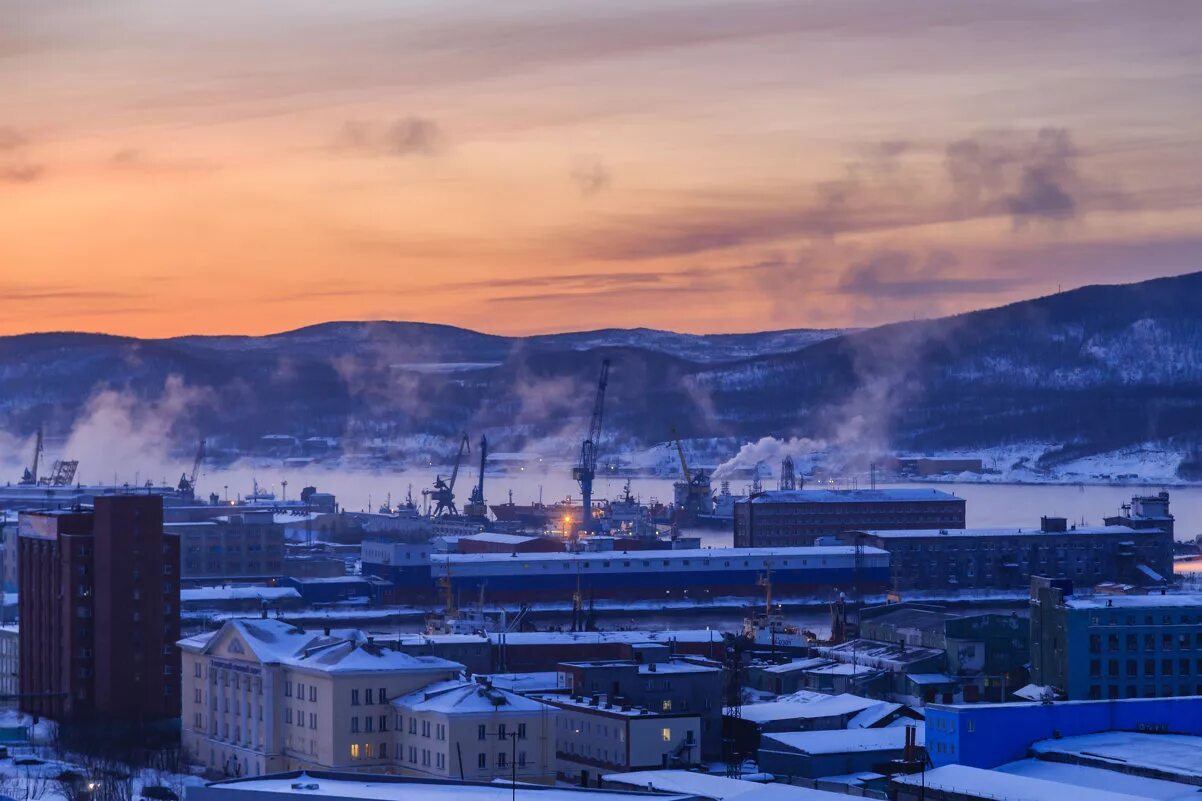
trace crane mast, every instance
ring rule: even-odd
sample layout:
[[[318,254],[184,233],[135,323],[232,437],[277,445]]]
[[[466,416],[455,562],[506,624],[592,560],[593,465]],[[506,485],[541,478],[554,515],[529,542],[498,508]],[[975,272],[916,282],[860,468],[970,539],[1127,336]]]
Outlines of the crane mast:
[[[573,478],[580,484],[582,497],[582,531],[591,532],[595,530],[592,512],[593,481],[595,477],[599,443],[602,431],[604,403],[611,360],[605,359],[602,363],[587,438],[582,442],[579,465],[573,470]]]
[[[39,482],[38,471],[39,473],[39,463],[44,450],[43,435],[43,429],[39,426],[36,437],[35,449],[31,468],[27,469],[20,483],[23,485],[37,485]]]
[[[464,455],[470,451],[470,445],[468,435],[463,433],[449,482],[437,475],[433,488],[428,490],[423,490],[423,495],[435,502],[433,516],[439,516],[445,514],[459,514],[454,501],[454,489],[459,471]]]

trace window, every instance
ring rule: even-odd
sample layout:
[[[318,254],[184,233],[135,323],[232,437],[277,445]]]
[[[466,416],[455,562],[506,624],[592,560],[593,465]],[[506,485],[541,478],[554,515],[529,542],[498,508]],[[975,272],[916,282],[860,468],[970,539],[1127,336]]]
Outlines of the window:
[[[518,723],[518,739],[525,740],[527,735],[526,732],[526,723]]]
[[[662,740],[665,742],[670,742],[672,738],[671,737],[671,731],[669,727],[664,727],[661,732]]]
[[[383,759],[387,757],[387,742],[380,742],[378,751],[380,759]]]
[[[506,752],[502,750],[497,753],[497,768],[503,768],[507,767],[507,757]]]
[[[309,685],[309,702],[316,702],[317,698],[316,685]]]
[[[356,743],[352,743],[350,746],[350,753],[352,759],[360,759],[360,746]]]
[[[305,696],[305,685],[299,681],[296,686],[296,697],[301,700],[304,700]]]
[[[373,732],[374,728],[374,720],[370,715],[365,717],[364,726],[366,732]]]
[[[309,713],[309,728],[315,730],[317,727],[317,717],[316,713]]]
[[[352,689],[351,694],[351,705],[359,705],[360,702],[359,697],[359,689]]]
[[[284,693],[285,697],[292,697],[293,693],[293,686],[291,681],[287,681],[284,688],[285,692]],[[226,683],[228,684],[228,679]]]
[[[486,725],[478,725],[478,740],[482,741],[486,739]]]
[[[507,736],[507,729],[506,724],[502,723],[498,725],[497,735],[499,739],[505,739]]]
[[[286,708],[285,716],[285,720],[286,724],[291,724],[293,720],[292,708]],[[352,731],[358,730],[355,724],[354,720],[352,726]]]
[[[355,733],[359,732],[359,719],[357,716],[351,718],[351,732]]]
[[[365,692],[365,702],[367,705],[371,705],[374,703],[373,698],[373,690],[369,687]]]
[[[382,714],[378,716],[379,725],[377,729],[381,732],[384,732],[388,730],[388,714]]]
[[[478,753],[478,769],[482,770],[486,769],[487,765],[487,757],[485,753]]]
[[[385,688],[381,687],[378,690],[378,701],[381,705],[387,703]]]
[[[664,699],[662,702],[662,712],[672,712],[672,699]]]
[[[519,767],[526,767],[526,752],[521,750],[518,754],[518,763]]]

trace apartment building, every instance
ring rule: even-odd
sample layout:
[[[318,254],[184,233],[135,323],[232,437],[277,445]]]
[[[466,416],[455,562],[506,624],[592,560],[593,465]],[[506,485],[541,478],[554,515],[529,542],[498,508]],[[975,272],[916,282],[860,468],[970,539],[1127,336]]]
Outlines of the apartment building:
[[[1068,582],[1038,578],[1032,581],[1031,620],[1031,681],[1037,685],[1054,687],[1069,700],[1088,700],[1202,695],[1202,594],[1094,595],[1077,596]]]
[[[483,676],[476,680],[456,679],[434,684],[394,700],[391,705],[395,713],[394,760],[399,771],[405,775],[474,781],[509,780],[549,784],[554,782],[556,773],[555,752],[556,722],[560,715],[557,707],[495,687]]]
[[[213,520],[189,522],[166,523],[165,530],[179,535],[181,544],[181,578],[186,581],[243,580],[264,580],[277,579],[284,575],[284,527],[275,522],[275,514],[270,510],[249,510]]]
[[[463,666],[434,656],[412,656],[352,629],[307,631],[283,620],[260,618],[227,621],[219,631],[181,640],[183,687],[182,745],[192,759],[232,776],[260,775],[287,770],[315,770],[387,771],[393,769],[394,734],[391,701],[428,685],[456,677]]]

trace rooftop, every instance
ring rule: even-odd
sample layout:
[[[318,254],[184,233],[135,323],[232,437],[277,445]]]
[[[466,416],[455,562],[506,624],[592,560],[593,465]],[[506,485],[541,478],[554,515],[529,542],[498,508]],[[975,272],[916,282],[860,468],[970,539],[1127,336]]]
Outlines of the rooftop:
[[[666,792],[690,794],[720,801],[737,798],[743,801],[769,801],[774,798],[783,801],[838,801],[845,796],[832,793],[782,784],[764,784],[717,775],[680,770],[649,770],[625,773],[607,774],[602,777],[606,785],[621,785],[625,787]]]
[[[608,551],[592,552],[537,552],[517,554],[493,553],[451,554],[439,554],[431,558],[435,564],[446,562],[459,563],[486,561],[566,561],[601,562],[624,558],[645,560],[664,559],[680,560],[693,559],[758,559],[774,557],[789,558],[814,558],[855,555],[854,545],[766,548],[698,548],[667,550]],[[883,550],[871,547],[863,547],[862,554],[885,554]]]
[[[1100,768],[1035,759],[1027,759],[997,767],[997,771],[1013,775],[1059,782],[1093,790],[1105,790],[1129,794],[1160,801],[1198,801],[1202,794],[1197,786],[1176,782],[1128,774],[1124,772]]]
[[[449,714],[463,714],[552,711],[552,707],[534,699],[492,686],[485,686],[475,681],[455,679],[437,683],[393,700],[392,704],[397,707],[415,711]]]
[[[1127,609],[1150,608],[1202,607],[1202,593],[1155,593],[1144,595],[1117,595],[1105,594],[1081,596],[1074,595],[1064,598],[1064,605],[1071,609],[1101,609],[1108,608]]]
[[[666,644],[674,642],[701,643],[708,642],[723,643],[723,635],[722,631],[707,629],[694,630],[657,630],[578,632],[525,632],[491,633],[487,635],[495,644],[503,639],[508,646],[527,645],[564,645],[568,644],[595,645],[610,643],[635,644]]]
[[[811,489],[807,490],[768,490],[754,496],[752,502],[757,504],[772,503],[853,503],[915,501],[964,501],[958,497],[942,490],[910,488],[891,489],[841,490]]]
[[[570,695],[550,693],[532,693],[529,697],[555,707],[573,709],[590,713],[623,718],[679,718],[698,717],[698,712],[663,712],[654,708],[641,707],[633,704],[624,705],[610,701],[608,696],[604,694],[597,695],[598,703],[593,704],[590,696],[575,697]]]
[[[901,750],[905,747],[906,727],[867,729],[861,728],[844,730],[764,733],[761,743],[761,749],[774,750],[774,744],[780,744],[806,754],[832,754],[875,751]],[[914,722],[916,741],[919,746],[924,744],[924,723]]]
[[[1045,532],[1037,526],[1023,527],[944,529],[880,530],[866,530],[861,533],[884,539],[900,539],[946,537],[951,538],[998,538],[1031,537],[1066,535],[1116,535],[1147,536],[1161,533],[1159,529],[1134,529],[1124,526],[1073,527],[1064,532]]]
[[[544,538],[538,536],[522,535],[494,532],[482,532],[477,534],[461,536],[457,538],[457,542],[484,542],[507,545],[518,545],[539,540]]]
[[[1092,801],[1148,801],[1145,797],[1105,790],[1095,789],[1085,795],[1081,794],[1080,788],[1058,782],[955,764],[951,764],[928,770],[923,775],[896,776],[891,780],[896,783],[911,786],[922,786],[925,781],[925,787],[947,792],[1007,801],[1064,801],[1071,798],[1087,798]]]
[[[1099,765],[1113,765],[1129,772],[1137,769],[1193,778],[1202,778],[1202,737],[1170,734],[1156,734],[1122,731],[1110,731],[1100,733],[1045,740],[1034,743],[1031,747],[1032,753],[1043,758],[1053,758],[1046,755],[1056,755]]]
[[[217,782],[188,791],[203,799],[207,788],[265,793],[277,793],[295,797],[298,792],[292,785],[299,783],[306,785],[304,796],[337,799],[361,799],[368,801],[509,801],[513,790],[507,783],[480,783],[434,780],[364,774],[315,772],[295,772],[257,778],[236,779]],[[522,784],[520,795],[527,801],[642,801],[652,798],[658,801],[686,801],[693,797],[685,795],[649,795],[644,793]]]
[[[807,701],[801,699],[742,705],[741,718],[756,723],[766,723],[784,720],[814,719],[847,715],[852,715],[882,702],[851,694],[841,694],[834,696],[825,696]]]

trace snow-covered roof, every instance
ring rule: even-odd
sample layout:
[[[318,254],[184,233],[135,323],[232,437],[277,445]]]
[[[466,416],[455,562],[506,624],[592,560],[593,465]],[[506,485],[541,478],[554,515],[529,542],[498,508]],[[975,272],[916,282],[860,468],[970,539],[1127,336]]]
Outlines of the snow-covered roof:
[[[1017,527],[946,529],[876,530],[863,530],[866,535],[883,539],[897,539],[947,537],[1000,538],[1061,536],[1066,535],[1157,535],[1163,533],[1157,529],[1134,529],[1124,526],[1110,526],[1076,527],[1063,532],[1044,532],[1037,525],[1026,527]]]
[[[1087,795],[1080,794],[1080,788],[1058,782],[955,764],[949,764],[927,771],[923,774],[893,776],[892,782],[915,787],[925,784],[926,788],[952,793],[1009,801],[1063,801],[1070,798],[1087,798],[1091,801],[1140,801],[1141,796],[1098,789],[1091,790]]]
[[[392,701],[393,706],[399,709],[418,712],[433,712],[449,715],[470,715],[484,713],[530,712],[535,713],[555,710],[555,708],[534,699],[495,687],[486,687],[477,682],[463,679],[455,679],[433,684]]]
[[[1110,731],[1098,733],[1038,741],[1030,747],[1034,755],[1055,754],[1066,755],[1080,761],[1121,766],[1127,771],[1138,769],[1161,771],[1166,774],[1202,778],[1202,737],[1170,734],[1155,734],[1125,731]]]
[[[788,701],[779,701],[756,704],[747,704],[741,707],[741,717],[754,723],[765,723],[782,720],[814,719],[854,714],[880,703],[880,701],[850,694],[842,694],[808,702]]]
[[[937,673],[909,673],[907,676],[908,680],[916,684],[921,685],[942,684],[955,683],[956,680],[947,674]]]
[[[293,668],[304,668],[330,673],[392,672],[401,671],[456,671],[463,668],[461,664],[433,656],[415,656],[377,644],[370,644],[359,639],[311,649],[287,661]]]
[[[881,702],[860,712],[848,721],[847,729],[859,728],[871,728],[888,716],[902,708],[901,703]]]
[[[535,672],[490,674],[488,677],[495,687],[515,692],[553,691],[559,688],[559,674],[555,671],[539,671]]]
[[[1104,594],[1088,596],[1071,596],[1064,598],[1064,604],[1070,609],[1103,609],[1108,608],[1125,609],[1194,607],[1202,607],[1202,593],[1155,593],[1146,595],[1118,595]]]
[[[519,554],[522,561],[603,561],[624,558],[647,560],[662,559],[680,560],[687,559],[732,559],[753,558],[758,559],[774,557],[791,558],[819,558],[827,556],[845,556],[855,554],[855,546],[811,546],[806,547],[754,548],[696,548],[669,550],[640,550],[627,552],[611,551],[589,552],[536,552]],[[509,560],[516,559],[512,554],[487,553],[453,554],[433,556],[432,561],[437,564],[449,561],[453,564],[471,562]],[[875,555],[888,553],[880,549],[866,546],[861,549],[862,554]]]
[[[905,747],[906,728],[855,729],[820,731],[766,733],[761,737],[761,749],[774,750],[774,744],[779,744],[806,754],[832,754],[858,752],[901,750]],[[914,722],[917,745],[924,744],[924,723]]]
[[[801,490],[768,490],[756,495],[751,501],[756,504],[791,503],[819,503],[929,501],[954,501],[963,500],[953,494],[940,490],[912,488],[896,488],[892,489],[838,490],[817,489]]]
[[[180,602],[185,603],[193,603],[240,600],[267,600],[300,599],[299,592],[293,587],[243,586],[237,587],[218,587],[180,588]]]
[[[223,792],[238,791],[296,795],[292,785],[298,783],[306,785],[303,795],[308,798],[339,799],[359,799],[366,801],[509,801],[513,791],[508,783],[475,783],[388,776],[337,774],[338,778],[329,778],[330,774],[310,777],[303,773],[290,773],[259,778],[237,779],[218,782],[208,786]],[[582,801],[593,798],[603,801],[648,801],[645,793],[595,790],[582,788],[533,785],[521,785],[521,794],[525,801]],[[656,795],[654,801],[692,801],[688,795]],[[196,798],[205,799],[204,788],[197,788]]]
[[[459,543],[468,542],[483,542],[507,545],[518,545],[537,540],[542,539],[541,537],[526,535],[522,535],[494,532],[480,532],[482,533],[461,536],[457,538]]]
[[[678,642],[697,643],[707,642],[722,643],[724,638],[721,632],[708,629],[678,630],[607,631],[589,632],[527,632],[489,633],[489,639],[498,644],[502,639],[509,646],[525,645],[563,645],[567,644],[596,645],[611,643],[632,644],[646,644]]]
[[[1001,766],[995,769],[1004,773],[1063,783],[1093,790],[1105,790],[1129,794],[1160,801],[1198,801],[1202,794],[1197,786],[1188,784],[1134,775],[1120,771],[1035,759],[1027,759]]]
[[[606,786],[617,785],[651,791],[680,793],[700,796],[718,801],[737,798],[741,801],[771,801],[776,798],[782,801],[838,801],[842,796],[832,793],[782,784],[764,784],[710,774],[679,770],[649,770],[624,773],[607,774],[602,777]]]
[[[761,672],[772,674],[786,674],[798,671],[819,667],[830,664],[831,660],[818,657],[812,657],[797,660],[777,665],[760,668]]]

